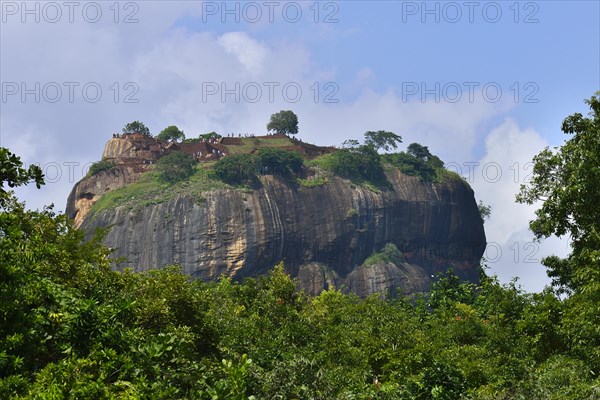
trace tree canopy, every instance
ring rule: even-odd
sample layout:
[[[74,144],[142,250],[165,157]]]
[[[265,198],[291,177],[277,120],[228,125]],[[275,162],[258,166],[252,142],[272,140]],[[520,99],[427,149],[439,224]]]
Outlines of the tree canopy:
[[[213,131],[207,133],[199,135],[199,138],[202,139],[208,140],[213,139],[218,139],[222,137],[223,136]]]
[[[269,122],[267,125],[267,130],[271,132],[272,131],[279,134],[298,134],[298,118],[295,113],[290,110],[283,110],[277,113],[272,114]]]
[[[251,154],[232,154],[218,160],[213,167],[213,171],[217,178],[224,182],[231,184],[240,184],[253,182],[256,178],[258,167],[256,157]]]
[[[376,185],[387,185],[387,180],[384,173],[381,157],[374,146],[366,144],[362,145],[357,145],[358,141],[345,141],[347,147],[340,149],[329,156],[328,168],[332,170],[336,175],[353,180],[370,182]]]
[[[397,135],[392,132],[380,130],[378,131],[367,131],[364,135],[365,139],[365,143],[372,145],[377,149],[382,149],[386,151],[397,148],[398,144],[402,142],[401,136]]]
[[[123,129],[122,130],[123,134],[128,134],[137,133],[149,136],[151,135],[149,129],[142,122],[138,121],[132,121],[134,122],[127,123]]]
[[[303,159],[297,151],[290,151],[282,149],[272,148],[261,148],[257,153],[261,174],[277,174],[286,175],[290,173],[298,173],[303,164]]]
[[[280,175],[286,177],[293,173],[299,173],[303,163],[303,158],[298,152],[275,148],[262,148],[255,154],[233,154],[222,158],[214,165],[213,170],[217,178],[227,183],[234,184],[248,184],[254,182],[259,175]]]
[[[184,132],[180,130],[177,126],[171,125],[160,132],[156,137],[157,139],[170,142],[174,142],[181,141],[185,140],[185,136]]]
[[[194,167],[197,163],[195,159],[191,155],[178,151],[173,151],[173,152],[160,158],[157,163],[157,171],[162,181],[173,183],[186,179],[194,173]]]

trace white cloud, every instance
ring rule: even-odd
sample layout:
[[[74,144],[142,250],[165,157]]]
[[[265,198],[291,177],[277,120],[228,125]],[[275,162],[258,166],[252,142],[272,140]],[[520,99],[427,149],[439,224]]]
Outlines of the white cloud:
[[[223,34],[217,42],[230,54],[234,55],[238,60],[252,76],[258,75],[263,69],[268,52],[266,48],[243,32],[231,32]]]
[[[29,121],[43,127],[44,134],[58,145],[51,148],[33,139],[29,145],[54,159],[68,159],[78,153],[82,163],[97,153],[98,158],[109,135],[131,120],[143,120],[155,134],[169,124],[177,124],[190,137],[213,130],[223,133],[263,133],[270,114],[283,109],[292,109],[299,115],[301,135],[307,140],[322,144],[339,144],[348,137],[360,138],[365,131],[383,129],[393,131],[403,136],[407,144],[416,141],[426,144],[444,159],[471,157],[477,138],[477,126],[498,113],[496,106],[484,102],[436,103],[403,100],[392,90],[382,93],[366,90],[355,99],[344,99],[345,92],[354,90],[336,82],[334,70],[317,68],[312,61],[310,51],[298,43],[290,43],[277,39],[262,43],[243,32],[229,32],[220,36],[206,32],[194,32],[174,26],[178,13],[170,13],[149,38],[141,37],[139,31],[146,32],[147,24],[156,22],[162,9],[144,6],[144,18],[135,28],[93,24],[59,27],[54,32],[48,27],[33,26],[35,33],[25,33],[25,42],[34,44],[28,53],[12,43],[2,51],[20,56],[3,58],[3,67],[7,66],[13,80],[95,81],[102,85],[104,97],[97,103],[84,102],[80,96],[74,103],[38,104],[15,102],[8,104],[7,113],[18,122]],[[139,103],[123,104],[124,82],[135,82],[139,90],[135,96]],[[19,137],[17,125],[8,126],[3,117],[2,136]],[[112,101],[112,84],[119,81],[119,102]],[[45,51],[35,63],[32,55],[37,47]],[[70,46],[57,45],[71,36],[76,36]],[[123,36],[132,50],[126,53],[120,40]],[[46,46],[36,39],[47,36],[53,39]],[[20,64],[29,65],[30,69],[19,69]],[[369,76],[367,67],[360,76]],[[144,41],[142,46],[131,40]],[[257,90],[262,91],[256,103]]]
[[[485,143],[486,153],[475,170],[473,186],[479,199],[492,206],[492,216],[487,234],[494,240],[500,242],[505,242],[511,234],[524,226],[533,216],[533,211],[536,207],[515,203],[515,196],[519,191],[521,184],[525,184],[532,171],[532,158],[548,144],[534,129],[521,129],[512,119],[507,119],[499,126],[493,129],[486,138]]]
[[[550,282],[540,261],[543,257],[553,254],[564,256],[568,253],[567,239],[550,238],[539,243],[533,241],[533,234],[528,228],[529,221],[534,218],[534,211],[539,205],[527,205],[515,203],[515,197],[522,184],[526,184],[532,171],[532,158],[548,144],[536,130],[520,128],[514,120],[507,119],[489,133],[485,140],[485,154],[479,161],[473,172],[471,184],[475,191],[477,199],[490,206],[492,210],[491,218],[485,225],[488,244],[487,255],[492,273],[496,273],[505,282],[516,276],[520,277],[521,282],[529,291],[540,290]]]

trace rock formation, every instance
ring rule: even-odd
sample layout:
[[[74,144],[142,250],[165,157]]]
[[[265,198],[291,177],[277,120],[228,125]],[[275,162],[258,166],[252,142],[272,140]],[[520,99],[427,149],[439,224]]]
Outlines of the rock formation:
[[[93,203],[106,192],[135,181],[140,174],[132,166],[118,165],[112,169],[84,179],[75,185],[67,204],[67,215],[89,234],[99,227],[110,227],[104,243],[115,250],[113,256],[127,258],[119,267],[130,267],[139,271],[177,263],[191,276],[205,280],[214,280],[223,274],[239,279],[264,273],[283,259],[286,268],[308,292],[314,294],[331,287],[343,287],[362,296],[378,292],[409,294],[428,290],[433,275],[450,267],[463,279],[474,281],[478,280],[478,266],[486,244],[483,224],[471,188],[464,181],[452,180],[442,183],[428,183],[393,170],[385,172],[393,189],[376,192],[335,176],[322,186],[303,187],[277,176],[261,176],[261,188],[249,192],[233,189],[220,189],[203,193],[204,201],[183,195],[162,203],[149,205],[137,210],[121,207],[100,211],[90,217],[88,212]],[[389,263],[361,267],[366,258],[387,243],[394,243],[404,255],[406,262],[396,265]],[[114,150],[107,147],[105,155]]]

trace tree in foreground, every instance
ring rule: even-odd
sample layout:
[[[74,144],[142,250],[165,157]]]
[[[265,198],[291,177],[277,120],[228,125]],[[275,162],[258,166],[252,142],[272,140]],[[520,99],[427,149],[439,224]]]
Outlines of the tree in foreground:
[[[561,341],[568,343],[569,352],[585,363],[586,367],[597,377],[600,372],[600,325],[597,320],[600,313],[600,126],[600,91],[589,99],[585,101],[591,107],[587,118],[577,112],[563,120],[562,131],[571,137],[564,145],[553,150],[547,148],[534,157],[533,173],[530,182],[522,186],[516,200],[522,203],[533,204],[542,200],[542,205],[536,212],[536,218],[530,222],[530,227],[537,239],[546,238],[552,235],[570,237],[571,253],[564,259],[554,256],[542,258],[557,293],[571,293],[564,302],[561,321]]]
[[[533,173],[529,184],[522,185],[516,201],[530,205],[542,200],[542,205],[536,212],[536,218],[530,222],[530,228],[538,239],[554,235],[559,236],[570,235],[573,253],[567,258],[549,257],[542,261],[555,285],[562,290],[570,291],[580,288],[600,272],[600,108],[600,91],[590,99],[585,101],[591,110],[587,118],[578,112],[566,118],[562,125],[562,131],[571,137],[563,146],[554,150],[547,148],[534,157]],[[593,273],[588,269],[594,265],[597,272]]]
[[[298,134],[298,118],[295,113],[289,110],[283,110],[279,112],[271,115],[270,121],[267,125],[267,130],[271,132],[272,131],[279,134]]]
[[[44,184],[44,176],[41,169],[35,165],[31,165],[26,169],[19,157],[12,153],[6,148],[0,147],[0,194],[5,194],[4,186],[5,182],[10,188],[23,185],[33,181],[38,189]]]
[[[127,123],[123,129],[121,130],[125,134],[130,134],[137,133],[149,136],[151,135],[149,129],[142,122],[138,121],[132,121],[134,122]]]
[[[184,132],[180,130],[177,126],[171,125],[160,132],[156,137],[158,139],[163,141],[172,142],[182,141],[185,140],[185,136]]]

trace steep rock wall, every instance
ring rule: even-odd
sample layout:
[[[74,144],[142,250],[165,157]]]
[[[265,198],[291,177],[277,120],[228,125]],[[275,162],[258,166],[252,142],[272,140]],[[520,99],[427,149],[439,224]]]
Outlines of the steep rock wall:
[[[81,207],[81,193],[90,193],[103,183],[79,182],[70,197],[67,211],[85,231],[92,232],[98,227],[112,226],[104,243],[115,249],[114,256],[128,258],[121,266],[144,270],[178,263],[186,273],[204,280],[217,279],[222,273],[237,279],[263,273],[284,258],[287,270],[312,294],[332,286],[344,286],[363,296],[384,289],[407,294],[427,290],[433,274],[451,267],[464,279],[476,281],[478,276],[477,268],[486,243],[483,226],[472,191],[464,182],[452,181],[437,184],[425,183],[396,171],[386,173],[394,189],[378,193],[334,177],[326,185],[310,188],[298,186],[275,176],[261,177],[262,188],[251,192],[223,189],[204,193],[205,202],[198,203],[188,196],[180,196],[171,201],[148,206],[138,211],[121,208],[99,212],[92,218],[87,218]],[[397,266],[390,264],[358,268],[368,256],[388,242],[393,243],[404,253],[407,263]]]

